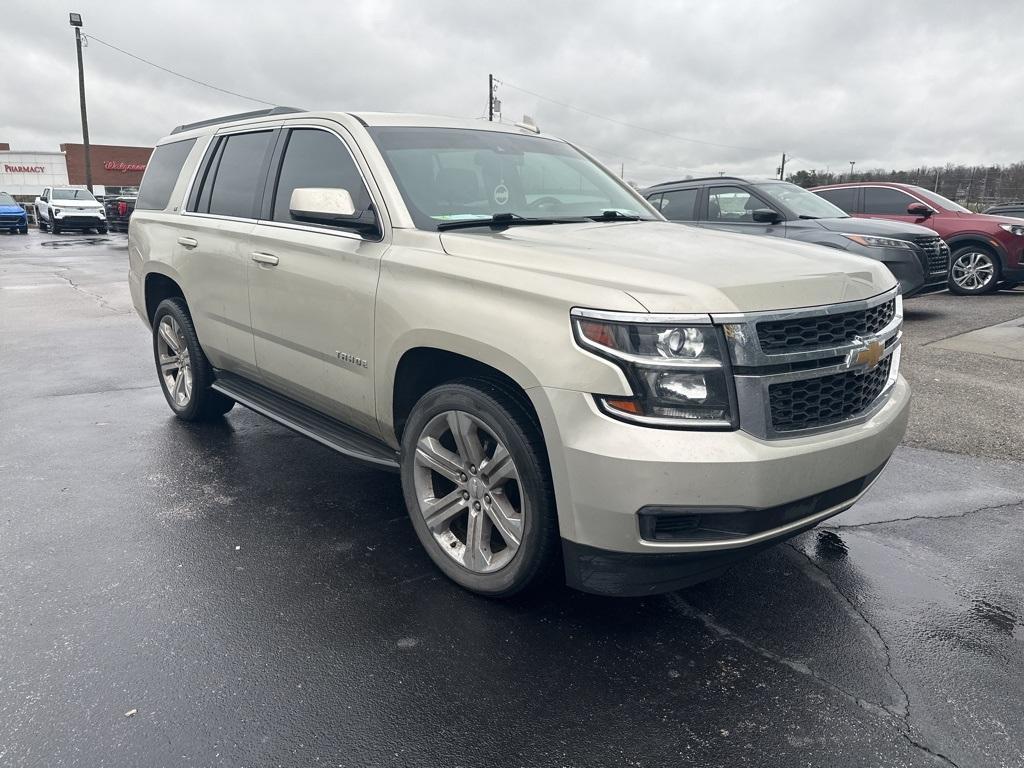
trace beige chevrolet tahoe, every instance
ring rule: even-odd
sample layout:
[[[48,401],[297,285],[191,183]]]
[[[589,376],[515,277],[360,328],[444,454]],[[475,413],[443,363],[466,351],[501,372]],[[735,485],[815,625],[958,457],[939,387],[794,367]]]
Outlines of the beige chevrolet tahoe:
[[[131,295],[151,331],[157,371],[169,406],[183,420],[220,418],[237,402],[350,457],[399,472],[412,526],[435,564],[456,583],[492,597],[515,594],[561,569],[569,585],[598,594],[635,595],[671,590],[711,577],[742,558],[849,508],[868,488],[904,434],[910,393],[899,369],[902,307],[893,276],[878,262],[792,241],[752,238],[668,223],[641,197],[579,148],[524,127],[423,116],[303,112],[280,108],[179,127],[158,144],[145,174],[129,233]]]

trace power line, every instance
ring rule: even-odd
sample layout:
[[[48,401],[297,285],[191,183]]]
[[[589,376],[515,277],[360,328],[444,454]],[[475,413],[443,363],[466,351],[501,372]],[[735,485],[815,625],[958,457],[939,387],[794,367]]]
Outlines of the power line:
[[[122,54],[165,72],[191,82],[220,92],[251,101],[273,107],[278,105],[264,100],[242,94],[207,83],[167,68],[135,54],[129,52],[105,41],[93,35],[84,35],[85,39],[97,42]]]
[[[716,147],[775,154],[782,150],[778,150],[726,144],[695,139],[653,129],[624,121],[577,107],[572,105],[523,88],[503,80],[497,81],[502,85],[577,112],[623,126],[680,141]]]

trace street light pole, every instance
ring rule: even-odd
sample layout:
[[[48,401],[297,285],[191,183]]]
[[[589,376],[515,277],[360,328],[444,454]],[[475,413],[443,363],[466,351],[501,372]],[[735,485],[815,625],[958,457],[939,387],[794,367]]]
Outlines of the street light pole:
[[[855,164],[856,161],[849,161],[850,168],[850,172],[849,181],[853,181],[854,168]]]
[[[93,188],[92,179],[91,156],[87,116],[81,32],[82,22],[81,14],[70,13],[69,17],[70,25],[74,27],[75,31],[79,82],[80,106],[83,138],[86,185],[90,192]]]

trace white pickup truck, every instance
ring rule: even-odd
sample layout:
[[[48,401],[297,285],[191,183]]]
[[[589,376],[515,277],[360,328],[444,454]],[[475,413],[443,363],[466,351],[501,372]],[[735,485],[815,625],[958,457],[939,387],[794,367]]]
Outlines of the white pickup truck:
[[[75,229],[82,230],[95,229],[98,234],[107,234],[107,221],[103,206],[88,189],[74,187],[46,187],[34,203],[37,223],[40,230],[48,230],[56,235],[66,229]]]

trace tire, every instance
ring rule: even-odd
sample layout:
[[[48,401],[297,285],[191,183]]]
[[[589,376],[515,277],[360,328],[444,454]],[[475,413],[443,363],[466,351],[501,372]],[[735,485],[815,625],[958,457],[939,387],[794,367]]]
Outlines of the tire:
[[[28,226],[26,225],[25,227],[19,228],[18,233],[22,235],[27,235],[28,233]]]
[[[43,219],[37,214],[37,226],[40,231],[46,231],[49,229]]]
[[[59,234],[61,231],[61,229],[54,219],[53,221],[48,222],[49,229],[52,234]]]
[[[226,396],[209,388],[214,379],[213,370],[201,347],[185,301],[179,297],[161,301],[154,315],[153,326],[153,350],[159,381],[166,400],[177,417],[188,422],[216,420],[233,408],[234,401]]]
[[[496,382],[480,379],[463,379],[430,389],[414,406],[402,434],[401,477],[405,501],[416,535],[437,567],[463,588],[488,597],[509,597],[545,583],[553,575],[559,556],[559,539],[555,501],[544,442],[533,416],[515,395]]]
[[[98,235],[105,235],[109,232],[107,227],[103,227],[101,228],[97,228],[96,230]]]
[[[948,286],[951,292],[960,295],[979,295],[994,292],[999,285],[1001,269],[999,260],[995,253],[985,246],[969,244],[958,248],[953,252],[950,261],[950,274],[948,280]]]

